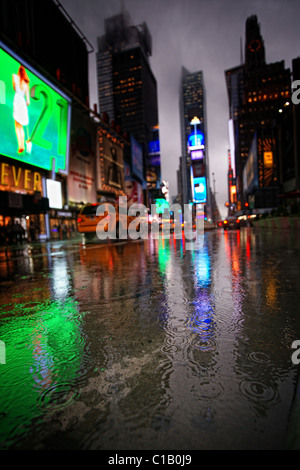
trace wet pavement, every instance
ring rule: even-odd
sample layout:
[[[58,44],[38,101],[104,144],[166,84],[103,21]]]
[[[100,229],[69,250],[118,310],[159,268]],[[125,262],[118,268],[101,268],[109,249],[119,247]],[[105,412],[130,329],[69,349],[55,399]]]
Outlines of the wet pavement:
[[[107,449],[111,450],[176,449],[180,450],[223,449],[283,449],[291,432],[291,408],[297,383],[298,366],[292,363],[292,343],[300,338],[299,292],[300,242],[298,233],[290,231],[255,231],[247,228],[226,233],[219,229],[205,233],[204,244],[200,249],[188,250],[184,240],[153,240],[82,244],[78,240],[40,244],[0,253],[0,340],[5,344],[5,364],[0,364],[0,449]]]

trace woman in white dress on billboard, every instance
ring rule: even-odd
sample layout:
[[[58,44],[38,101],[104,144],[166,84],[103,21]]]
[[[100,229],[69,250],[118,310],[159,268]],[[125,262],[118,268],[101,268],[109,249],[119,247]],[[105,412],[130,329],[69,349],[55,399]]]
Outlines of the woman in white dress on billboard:
[[[29,79],[25,69],[21,64],[17,74],[13,74],[13,86],[15,93],[13,104],[13,116],[15,123],[15,127],[18,144],[18,153],[22,153],[25,149],[25,135],[24,126],[28,126],[29,122],[28,107],[30,103],[29,84]]]

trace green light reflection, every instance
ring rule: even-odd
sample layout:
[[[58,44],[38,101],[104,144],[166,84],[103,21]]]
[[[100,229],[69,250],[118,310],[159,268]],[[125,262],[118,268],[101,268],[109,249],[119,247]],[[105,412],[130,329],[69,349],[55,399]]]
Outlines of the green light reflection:
[[[6,364],[0,364],[0,443],[1,449],[8,448],[26,436],[26,430],[34,420],[37,425],[41,422],[46,411],[55,407],[67,406],[78,394],[76,387],[77,381],[84,372],[86,356],[85,347],[86,343],[82,329],[82,317],[77,304],[72,298],[63,302],[53,301],[37,304],[15,304],[12,311],[0,309],[0,339],[5,342],[6,352]]]

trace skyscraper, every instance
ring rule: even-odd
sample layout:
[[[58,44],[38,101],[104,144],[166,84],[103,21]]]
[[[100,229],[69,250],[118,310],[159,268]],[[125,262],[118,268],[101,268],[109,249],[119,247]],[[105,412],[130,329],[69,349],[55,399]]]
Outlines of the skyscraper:
[[[136,140],[143,148],[144,160],[144,178],[146,179],[148,169],[154,169],[156,176],[156,187],[160,181],[160,162],[156,152],[154,163],[149,148],[153,149],[153,134],[159,142],[158,131],[158,117],[157,84],[151,68],[149,58],[152,53],[152,39],[146,23],[139,25],[134,25],[130,16],[126,11],[105,20],[105,34],[98,39],[97,68],[99,101],[100,113],[106,113],[115,124],[121,127],[122,131],[133,135]]]
[[[180,91],[180,118],[181,140],[182,155],[187,154],[187,147],[188,137],[191,131],[190,121],[196,116],[201,122],[201,129],[205,136],[207,135],[206,130],[206,112],[205,91],[203,73],[202,71],[191,73],[184,67],[182,69]]]
[[[207,216],[211,218],[211,198],[209,180],[209,166],[207,138],[206,99],[203,72],[199,71],[191,73],[184,67],[182,67],[181,81],[180,86],[180,119],[181,141],[181,151],[182,155],[180,168],[182,183],[182,203],[196,202],[194,190],[199,188],[197,180],[202,177],[200,184],[204,184],[206,193],[205,202],[205,211]],[[197,139],[204,140],[197,146]],[[193,154],[192,148],[199,151]],[[192,143],[191,138],[195,140]]]
[[[237,185],[237,210],[242,209],[247,198],[247,189],[244,185],[243,173],[256,132],[260,134],[258,140],[265,149],[264,152],[272,152],[272,169],[270,159],[267,164],[268,170],[264,171],[264,164],[261,160],[260,179],[257,183],[257,190],[263,191],[267,188],[274,188],[274,196],[278,189],[278,158],[276,154],[277,144],[277,129],[278,111],[290,100],[290,70],[285,68],[284,61],[268,64],[266,63],[264,42],[261,34],[257,16],[253,15],[246,20],[245,36],[245,63],[225,71],[225,75],[228,95],[229,109],[229,115],[231,122],[231,131],[232,141],[231,150]],[[271,178],[265,178],[265,173],[272,174]],[[273,196],[274,204],[277,197]],[[260,194],[258,199],[263,200]]]

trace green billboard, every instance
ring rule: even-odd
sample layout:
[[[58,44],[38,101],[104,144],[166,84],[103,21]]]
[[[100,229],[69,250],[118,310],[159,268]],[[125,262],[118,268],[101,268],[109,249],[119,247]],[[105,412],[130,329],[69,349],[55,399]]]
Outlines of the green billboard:
[[[46,170],[55,170],[55,172],[68,173],[69,138],[70,128],[70,112],[71,100],[24,61],[0,42],[0,132],[1,136],[0,143],[0,154]]]
[[[157,214],[161,213],[163,214],[166,209],[169,209],[169,203],[165,200],[167,199],[162,198],[158,198],[155,200],[156,208],[156,212]]]

